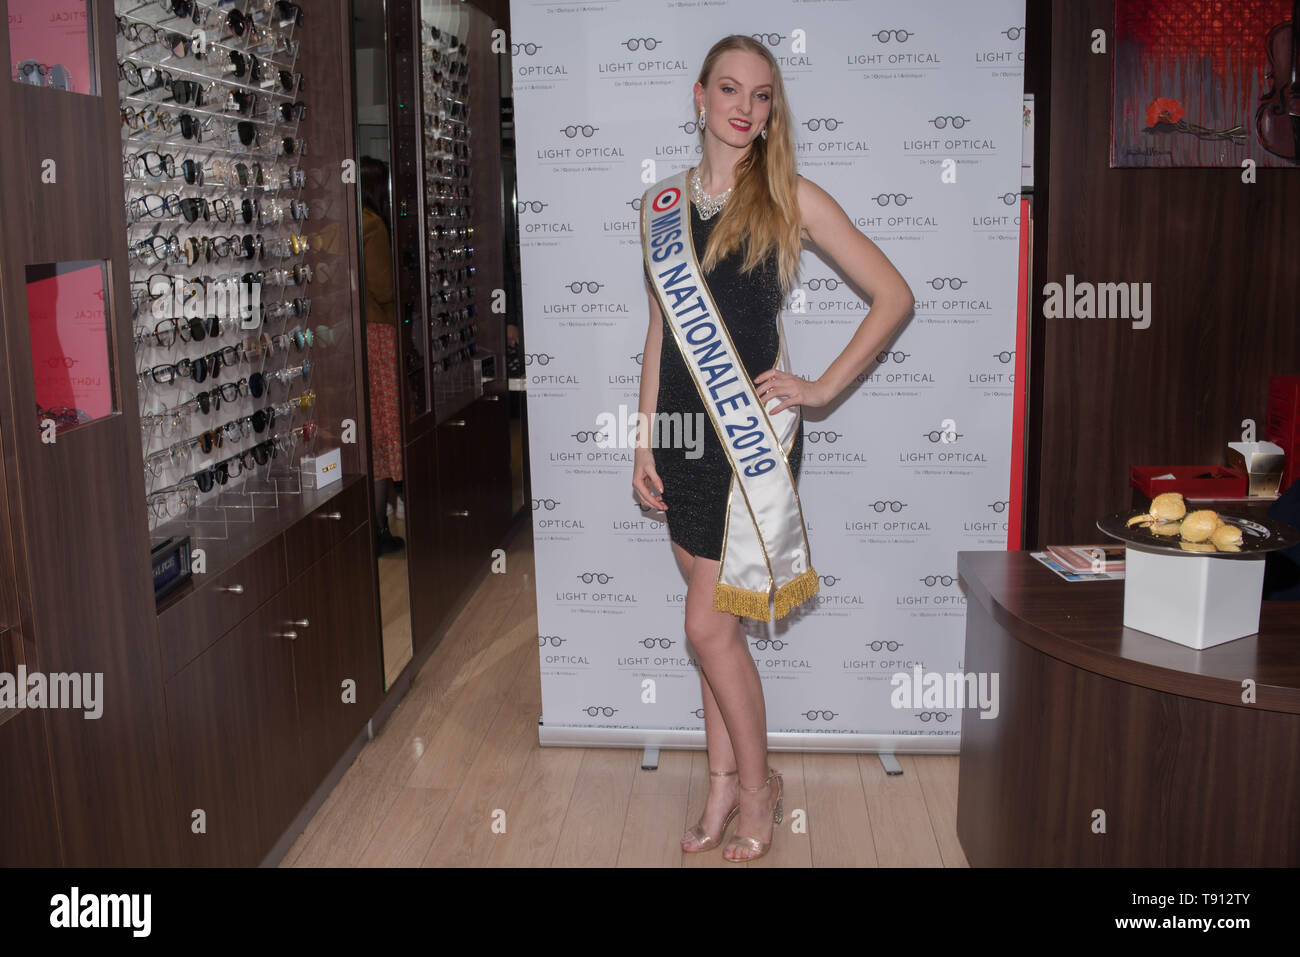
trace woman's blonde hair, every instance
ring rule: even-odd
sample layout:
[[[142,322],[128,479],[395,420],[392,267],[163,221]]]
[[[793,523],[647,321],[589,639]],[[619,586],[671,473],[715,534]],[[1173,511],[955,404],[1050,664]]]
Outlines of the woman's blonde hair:
[[[748,273],[764,261],[773,249],[777,250],[779,279],[783,297],[797,282],[801,244],[801,221],[797,198],[797,177],[791,115],[778,63],[764,45],[748,36],[732,34],[716,42],[706,54],[698,80],[706,88],[717,61],[724,53],[735,50],[759,54],[770,66],[772,78],[771,111],[766,127],[766,138],[759,136],[754,139],[748,152],[736,165],[732,194],[720,213],[701,258],[701,267],[709,272],[719,261],[743,245],[745,256],[741,273]]]

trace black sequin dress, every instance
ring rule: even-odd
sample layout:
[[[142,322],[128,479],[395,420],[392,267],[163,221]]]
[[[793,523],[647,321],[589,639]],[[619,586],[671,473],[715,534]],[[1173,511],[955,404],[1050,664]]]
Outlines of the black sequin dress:
[[[690,459],[685,448],[653,448],[655,466],[664,487],[665,514],[671,540],[695,556],[721,560],[732,468],[665,316],[660,361],[657,413],[700,413],[703,424],[703,455]],[[749,275],[740,274],[744,251],[737,249],[718,263],[715,269],[703,276],[751,379],[776,365],[779,351],[778,315],[782,304],[776,250]],[[701,259],[712,229],[721,213],[705,221],[699,218],[694,202],[689,202],[691,228],[696,254]],[[788,458],[792,474],[798,481],[803,449],[802,416]]]

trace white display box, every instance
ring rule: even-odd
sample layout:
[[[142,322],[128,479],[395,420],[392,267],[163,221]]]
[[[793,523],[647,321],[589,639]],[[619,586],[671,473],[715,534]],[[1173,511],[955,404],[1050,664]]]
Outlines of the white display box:
[[[1181,554],[1159,554],[1130,547],[1125,548],[1124,625],[1196,649],[1204,649],[1257,633],[1261,609],[1265,563],[1263,559],[1224,559],[1209,555]]]
[[[340,449],[335,448],[312,457],[304,456],[301,461],[302,487],[316,489],[322,488],[342,478]]]

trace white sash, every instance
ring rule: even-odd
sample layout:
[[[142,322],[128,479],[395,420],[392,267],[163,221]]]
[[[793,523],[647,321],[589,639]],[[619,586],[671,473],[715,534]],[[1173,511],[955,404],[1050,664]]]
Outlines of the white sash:
[[[771,415],[764,407],[703,278],[691,235],[687,177],[684,171],[660,181],[643,195],[642,222],[643,257],[663,312],[733,469],[723,550],[713,603],[714,609],[765,621],[770,620],[769,601],[774,602],[777,620],[819,591],[819,578],[813,568],[797,491],[787,458],[799,428],[800,410],[794,405]],[[789,372],[785,340],[778,315],[779,350],[777,368]]]

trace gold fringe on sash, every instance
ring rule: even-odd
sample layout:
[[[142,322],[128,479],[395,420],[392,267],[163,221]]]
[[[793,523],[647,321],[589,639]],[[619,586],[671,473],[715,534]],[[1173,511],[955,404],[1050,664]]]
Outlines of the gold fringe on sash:
[[[769,593],[746,589],[719,581],[715,586],[713,604],[715,610],[765,621],[769,620]]]
[[[796,607],[819,592],[819,577],[813,568],[810,567],[778,588],[774,596],[775,617],[779,620]]]
[[[773,599],[769,594],[719,582],[715,586],[713,604],[715,610],[763,621],[770,621],[769,601],[775,604],[775,618],[779,620],[805,601],[819,593],[819,576],[813,568],[809,568],[777,589]]]

